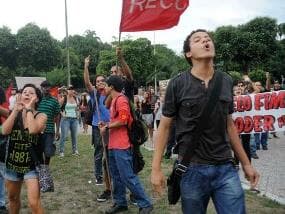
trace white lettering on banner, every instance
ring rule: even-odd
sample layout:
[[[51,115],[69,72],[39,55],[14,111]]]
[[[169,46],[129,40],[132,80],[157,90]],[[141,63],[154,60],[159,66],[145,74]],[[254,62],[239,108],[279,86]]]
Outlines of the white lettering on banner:
[[[171,7],[172,7],[173,3],[171,3],[168,5],[165,4],[163,0],[161,0],[160,3],[160,4],[163,9],[167,9]]]
[[[140,11],[143,11],[143,4],[147,1],[145,0],[140,1],[136,0],[131,0],[131,3],[129,13],[133,13],[134,9],[134,8],[136,5],[140,7]]]
[[[251,133],[266,132],[285,131],[285,92],[283,89],[282,91],[278,91],[262,93],[247,95],[238,96],[234,97],[234,111],[233,118],[236,126],[239,133]]]
[[[178,10],[184,10],[187,6],[187,4],[185,4],[181,7],[180,5],[179,7],[181,0],[175,0],[175,4],[173,3],[166,4],[165,0],[131,0],[131,4],[129,9],[129,13],[133,13],[136,6],[140,8],[138,9],[141,11],[148,9],[154,9],[158,6],[157,5],[153,3],[159,1],[160,3],[160,7],[163,9],[168,9],[171,7],[175,6],[175,9]]]

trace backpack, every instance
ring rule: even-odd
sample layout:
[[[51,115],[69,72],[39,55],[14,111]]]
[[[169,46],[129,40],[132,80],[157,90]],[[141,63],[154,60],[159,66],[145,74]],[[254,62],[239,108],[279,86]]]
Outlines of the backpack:
[[[146,125],[143,119],[142,118],[138,118],[136,114],[135,113],[135,109],[133,105],[128,99],[126,96],[129,106],[131,115],[133,119],[133,120],[132,124],[128,124],[128,134],[131,144],[133,144],[135,146],[139,146],[143,144],[148,140],[148,130]],[[117,99],[121,96],[125,96],[123,95],[119,95],[115,101],[115,105],[114,103],[115,109],[115,117],[117,117],[118,112],[116,111],[116,107]]]
[[[96,110],[96,102],[93,103],[91,98],[90,98],[87,103],[87,108],[85,113],[85,117],[84,119],[86,124],[92,126],[93,116],[93,115]],[[99,103],[100,96],[99,92],[96,92],[96,95],[97,103]],[[94,92],[95,94],[95,89]]]
[[[92,126],[93,114],[94,110],[91,99],[89,99],[89,101],[87,103],[87,108],[84,115],[84,122],[88,125]]]

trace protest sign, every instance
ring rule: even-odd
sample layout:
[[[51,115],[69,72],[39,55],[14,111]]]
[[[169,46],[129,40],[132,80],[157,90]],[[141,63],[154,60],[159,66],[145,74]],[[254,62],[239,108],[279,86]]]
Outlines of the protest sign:
[[[238,96],[234,97],[234,110],[233,119],[239,133],[252,133],[284,131],[285,129],[285,91],[283,90],[281,91],[277,91],[262,93],[246,95]]]

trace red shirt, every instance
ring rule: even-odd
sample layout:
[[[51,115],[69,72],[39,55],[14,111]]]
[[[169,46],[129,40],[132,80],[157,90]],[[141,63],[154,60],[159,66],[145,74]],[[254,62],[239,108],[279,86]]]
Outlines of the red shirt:
[[[113,99],[111,104],[110,111],[110,123],[117,121],[128,122],[126,123],[131,124],[133,120],[130,111],[128,100],[124,95],[119,95],[119,96]],[[127,149],[132,146],[131,145],[128,135],[128,131],[127,126],[119,126],[121,127],[114,128],[110,128],[109,131],[109,138],[108,149]],[[116,103],[116,108],[115,106]]]

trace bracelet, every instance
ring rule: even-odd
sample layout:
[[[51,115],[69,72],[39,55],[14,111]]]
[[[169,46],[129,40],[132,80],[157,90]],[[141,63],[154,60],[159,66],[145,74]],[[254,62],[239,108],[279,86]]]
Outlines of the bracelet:
[[[31,112],[33,113],[33,110],[31,109],[26,109],[26,113]]]

